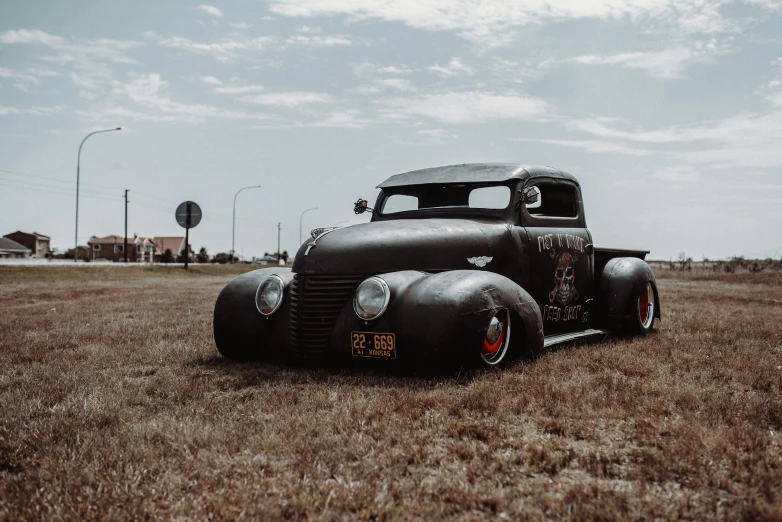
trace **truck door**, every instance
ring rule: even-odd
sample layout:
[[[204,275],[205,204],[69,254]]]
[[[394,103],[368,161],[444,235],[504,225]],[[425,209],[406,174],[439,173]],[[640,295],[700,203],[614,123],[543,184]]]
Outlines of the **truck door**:
[[[528,291],[539,305],[543,320],[545,335],[570,332],[587,328],[589,309],[592,302],[594,274],[591,235],[586,227],[579,186],[571,181],[552,178],[537,178],[527,182],[525,187],[537,192],[537,202],[521,205],[521,220],[527,231],[529,242],[530,264],[530,284]]]

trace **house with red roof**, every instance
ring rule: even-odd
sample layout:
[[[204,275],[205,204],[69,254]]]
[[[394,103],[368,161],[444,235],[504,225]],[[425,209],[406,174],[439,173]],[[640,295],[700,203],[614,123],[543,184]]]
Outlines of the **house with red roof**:
[[[31,257],[36,258],[45,258],[51,256],[50,237],[36,232],[28,233],[19,231],[4,235],[4,237],[24,246],[31,251]]]

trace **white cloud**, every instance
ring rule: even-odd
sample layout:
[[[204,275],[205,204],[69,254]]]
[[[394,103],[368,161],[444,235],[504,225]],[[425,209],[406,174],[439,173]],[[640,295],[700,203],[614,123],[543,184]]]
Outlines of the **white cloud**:
[[[56,63],[70,63],[82,69],[94,68],[100,63],[110,62],[121,63],[136,63],[133,59],[125,54],[130,50],[143,45],[142,42],[117,40],[105,38],[94,39],[72,38],[67,39],[38,30],[19,29],[10,31],[0,34],[0,43],[15,44],[41,45],[50,48],[55,54],[42,57],[45,61]]]
[[[666,127],[652,130],[625,130],[618,128],[619,122],[599,118],[573,121],[567,124],[568,128],[601,137],[634,142],[654,144],[690,144],[699,148],[683,151],[669,151],[669,156],[691,164],[704,164],[716,168],[739,167],[782,167],[782,92],[775,92],[766,97],[771,109],[765,113],[742,113],[714,121],[694,125]]]
[[[40,82],[37,76],[31,74],[10,69],[4,67],[0,67],[0,78],[12,79],[24,82],[35,84],[39,84]]]
[[[198,5],[198,9],[207,14],[211,16],[218,17],[222,17],[224,16],[221,10],[215,6],[207,5]]]
[[[706,60],[715,55],[726,52],[726,45],[720,46],[713,38],[710,42],[696,41],[691,48],[682,46],[665,49],[660,51],[642,52],[629,52],[610,55],[584,55],[573,58],[567,61],[581,64],[594,65],[615,65],[630,69],[640,70],[653,77],[668,79],[681,77],[685,67],[691,63]]]
[[[99,86],[99,81],[92,77],[79,74],[75,73],[71,73],[68,75],[74,85],[81,88],[89,90],[96,90]]]
[[[452,133],[446,130],[441,128],[435,129],[421,129],[416,131],[417,135],[437,140],[453,139],[458,138],[458,135]]]
[[[696,182],[700,180],[700,172],[696,169],[687,165],[680,165],[678,166],[671,166],[655,169],[653,173],[653,177],[670,182]]]
[[[374,85],[364,84],[356,87],[355,90],[360,94],[367,95],[367,96],[375,94],[382,92],[381,91],[380,87]]]
[[[371,121],[359,117],[360,111],[353,109],[349,110],[331,112],[326,118],[310,123],[304,125],[307,126],[327,128],[365,128]]]
[[[247,102],[261,105],[291,108],[314,104],[331,103],[331,96],[325,93],[313,92],[289,91],[287,92],[280,92],[256,95],[254,96],[246,96],[240,99]]]
[[[0,116],[9,115],[30,115],[43,116],[57,114],[62,112],[67,108],[63,105],[44,107],[26,107],[26,108],[6,106],[0,105]]]
[[[61,47],[66,45],[66,40],[59,36],[53,35],[37,30],[31,30],[21,29],[19,30],[10,30],[0,35],[0,42],[4,43],[15,44],[23,43],[26,44],[38,44],[53,47]]]
[[[254,93],[263,91],[264,87],[260,85],[246,85],[242,86],[223,86],[215,87],[214,91],[221,94],[238,95]]]
[[[399,68],[401,67],[393,66],[378,67],[377,72],[383,74],[389,74],[404,75],[412,73],[412,69],[405,67]]]
[[[312,47],[323,47],[344,46],[348,46],[352,44],[352,41],[346,35],[295,35],[286,39],[286,44],[301,45]]]
[[[52,77],[57,77],[61,75],[59,72],[44,68],[29,67],[25,71],[39,78]]]
[[[428,95],[416,98],[401,98],[381,100],[377,102],[384,106],[380,111],[386,119],[399,120],[419,116],[424,116],[441,122],[454,124],[475,123],[501,119],[531,121],[543,120],[551,111],[549,104],[542,99],[515,93],[473,92],[454,92]]]
[[[315,119],[308,121],[299,121],[288,119],[278,119],[278,121],[260,125],[253,126],[253,128],[260,129],[289,129],[312,128],[331,128],[358,129],[366,127],[372,121],[360,117],[360,111],[356,109],[350,109],[341,111],[333,111],[324,115],[323,114],[317,115]]]
[[[218,86],[222,85],[222,81],[221,81],[215,77],[210,75],[211,76],[206,76],[201,79],[203,83],[210,85]]]
[[[459,58],[452,58],[448,64],[444,66],[437,64],[428,67],[427,69],[442,77],[450,77],[460,75],[462,74],[473,75],[474,73],[473,69],[463,64]]]
[[[117,105],[98,109],[93,119],[99,119],[111,116],[123,115],[133,119],[168,122],[199,123],[209,118],[238,119],[267,119],[269,115],[240,111],[226,110],[226,108],[200,104],[188,104],[174,101],[160,92],[168,85],[159,74],[153,73],[148,75],[140,76],[128,83],[116,83],[114,92],[124,94],[132,101],[146,111],[131,110]]]
[[[416,90],[415,86],[408,80],[401,78],[388,78],[387,75],[399,75],[411,72],[410,68],[401,69],[395,66],[379,67],[370,62],[364,62],[353,66],[353,70],[356,75],[372,83],[360,85],[355,88],[360,94],[369,95],[376,94],[385,90],[394,90],[402,92],[411,92]]]
[[[257,51],[262,50],[272,43],[276,41],[276,37],[266,36],[250,38],[242,36],[223,37],[208,43],[197,42],[185,37],[174,36],[170,37],[161,36],[148,30],[144,35],[157,41],[158,44],[167,47],[184,50],[198,54],[209,55],[221,62],[226,63],[236,59],[241,51]]]
[[[469,2],[461,0],[443,0],[420,2],[406,0],[270,0],[270,11],[289,17],[307,17],[345,15],[351,20],[376,19],[403,23],[414,28],[435,31],[453,31],[470,40],[488,46],[503,45],[512,40],[518,28],[528,25],[567,20],[591,19],[608,21],[627,20],[652,24],[662,27],[677,27],[688,33],[711,33],[733,29],[733,25],[724,19],[719,9],[724,2],[696,0],[606,0],[599,2],[564,0],[518,0],[510,2],[506,0],[488,0]]]
[[[383,89],[388,89],[408,92],[416,90],[414,86],[408,80],[399,78],[383,78],[375,81],[376,85]]]
[[[631,147],[619,142],[615,142],[592,140],[567,140],[545,139],[534,139],[519,138],[511,141],[540,143],[559,146],[573,148],[580,148],[592,153],[616,153],[628,155],[645,156],[653,154],[653,151]]]

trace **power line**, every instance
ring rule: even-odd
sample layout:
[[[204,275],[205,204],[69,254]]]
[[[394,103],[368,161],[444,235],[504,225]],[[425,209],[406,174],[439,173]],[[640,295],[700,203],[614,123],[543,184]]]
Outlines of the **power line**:
[[[65,185],[72,185],[74,181],[57,178],[54,178],[43,176],[4,169],[0,169],[0,172],[17,176],[21,176],[25,178],[33,178]],[[116,186],[112,186],[90,183],[89,186],[98,189],[114,192],[122,189]],[[27,181],[26,179],[22,181]]]
[[[55,190],[52,188],[44,188],[35,186],[33,187],[15,185],[3,182],[4,180],[0,180],[0,186],[4,186],[19,189],[37,192],[40,192],[58,195],[62,195],[72,197],[75,195],[75,191],[71,192],[66,192]],[[92,199],[113,200],[118,198],[121,196],[111,197],[101,195],[89,194],[85,194],[84,196]]]

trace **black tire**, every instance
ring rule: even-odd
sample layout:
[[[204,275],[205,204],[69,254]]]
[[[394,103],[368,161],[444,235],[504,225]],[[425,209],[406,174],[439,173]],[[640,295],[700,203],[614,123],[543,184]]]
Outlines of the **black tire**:
[[[637,335],[647,335],[653,331],[654,327],[656,295],[654,286],[651,281],[647,281],[636,294],[631,301],[631,307],[628,328],[631,333]]]

